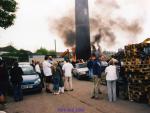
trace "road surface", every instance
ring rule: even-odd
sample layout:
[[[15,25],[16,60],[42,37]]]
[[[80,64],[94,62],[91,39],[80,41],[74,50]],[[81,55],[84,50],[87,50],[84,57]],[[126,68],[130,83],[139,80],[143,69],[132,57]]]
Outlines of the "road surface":
[[[124,100],[118,99],[117,102],[109,102],[107,98],[107,93],[106,86],[102,86],[102,90],[103,94],[101,96],[99,100],[91,99],[91,94],[93,86],[93,83],[89,81],[81,81],[74,79],[73,78],[73,83],[74,91],[70,92],[65,92],[65,94],[58,95],[54,95],[45,93],[44,88],[42,93],[35,94],[29,95],[24,96],[24,100],[20,102],[14,102],[12,98],[9,98],[6,111],[8,113],[150,113],[150,106],[146,104],[141,104]]]

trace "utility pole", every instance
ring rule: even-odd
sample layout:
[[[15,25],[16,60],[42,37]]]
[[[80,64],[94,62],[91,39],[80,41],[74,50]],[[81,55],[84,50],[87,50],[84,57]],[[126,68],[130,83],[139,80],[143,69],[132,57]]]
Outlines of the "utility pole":
[[[56,38],[54,41],[55,47],[55,51],[57,57],[57,55],[56,44]]]

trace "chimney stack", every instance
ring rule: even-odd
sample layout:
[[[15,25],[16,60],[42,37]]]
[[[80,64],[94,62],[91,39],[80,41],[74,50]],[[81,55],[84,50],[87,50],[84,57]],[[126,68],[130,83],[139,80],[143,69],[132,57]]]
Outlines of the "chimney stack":
[[[88,0],[75,0],[75,14],[76,30],[76,55],[77,59],[82,59],[86,60],[90,57],[91,53],[90,39],[90,35],[89,20],[88,2]]]

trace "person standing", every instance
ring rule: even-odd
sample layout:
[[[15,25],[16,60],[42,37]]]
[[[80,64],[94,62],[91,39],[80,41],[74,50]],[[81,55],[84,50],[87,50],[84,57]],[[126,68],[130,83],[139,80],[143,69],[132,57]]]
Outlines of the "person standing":
[[[62,70],[64,71],[65,81],[65,91],[68,91],[68,89],[71,91],[73,91],[72,80],[72,72],[73,66],[69,61],[69,59],[66,59],[66,63],[63,65]]]
[[[13,87],[14,97],[14,101],[19,101],[23,100],[23,96],[21,86],[21,82],[22,84],[23,78],[22,77],[23,73],[22,69],[18,66],[18,62],[15,62],[13,67],[10,71],[11,80]]]
[[[105,70],[108,65],[107,61],[106,63],[106,58],[103,54],[100,59],[101,59],[101,84],[106,84],[106,77]]]
[[[35,66],[36,62],[33,60],[32,60],[30,65],[32,66],[35,71]]]
[[[51,89],[52,75],[52,69],[51,71],[52,64],[49,63],[49,58],[46,54],[45,59],[43,63],[43,70],[45,78],[46,84],[46,92],[48,93],[52,93]]]
[[[101,80],[101,63],[100,59],[95,57],[95,59],[93,63],[93,76],[94,86],[92,96],[91,98],[94,99],[94,98],[97,99],[99,98],[99,94],[101,94],[100,86]]]
[[[60,72],[60,76],[59,89],[59,93],[64,93],[64,76],[61,64],[60,63],[59,61],[58,64],[58,68]]]
[[[58,65],[58,62],[53,62],[52,70],[53,76],[53,87],[54,95],[56,95],[60,93],[59,91],[59,87],[60,81],[61,71]]]
[[[5,107],[6,99],[6,95],[9,82],[8,83],[9,75],[8,77],[8,72],[5,66],[5,62],[2,60],[0,60],[0,103],[3,110]]]
[[[36,61],[35,66],[35,70],[38,74],[41,80],[42,87],[44,87],[43,76],[40,65],[40,62],[38,61]]]
[[[40,65],[39,61],[36,61],[35,64],[35,71],[39,74],[41,74],[41,71],[40,67],[39,63]]]
[[[110,102],[115,101],[116,101],[116,86],[117,74],[116,70],[117,71],[115,64],[114,64],[113,60],[110,60],[108,68],[107,66],[105,70],[106,76],[107,85],[108,93],[108,98]]]

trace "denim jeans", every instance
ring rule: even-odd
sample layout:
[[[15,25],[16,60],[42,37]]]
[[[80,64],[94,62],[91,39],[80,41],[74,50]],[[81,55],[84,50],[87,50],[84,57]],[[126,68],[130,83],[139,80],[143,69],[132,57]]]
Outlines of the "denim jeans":
[[[59,87],[60,79],[56,77],[54,77],[53,82],[53,90],[55,91],[59,91]]]
[[[23,100],[23,95],[21,87],[21,83],[17,83],[19,84],[14,84],[13,86],[14,96],[14,100],[17,101]]]
[[[108,92],[108,98],[110,102],[115,101],[116,101],[116,80],[112,80],[111,82],[111,80],[107,80],[107,84]]]

